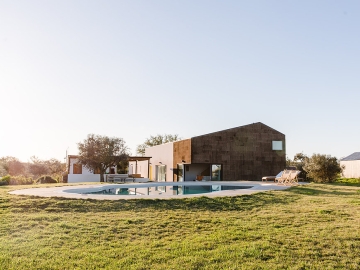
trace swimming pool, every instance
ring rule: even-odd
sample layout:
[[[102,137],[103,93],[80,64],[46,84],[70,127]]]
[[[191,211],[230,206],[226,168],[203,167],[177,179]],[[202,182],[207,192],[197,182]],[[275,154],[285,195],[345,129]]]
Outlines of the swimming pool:
[[[257,181],[199,181],[194,182],[155,182],[124,184],[110,184],[106,183],[74,185],[68,185],[57,187],[41,187],[22,189],[9,191],[9,194],[45,197],[56,197],[80,199],[113,200],[132,199],[160,199],[183,198],[203,196],[212,197],[235,196],[260,192],[271,190],[283,190],[289,188],[289,186],[280,186],[272,183]],[[111,189],[124,189],[123,192],[129,195],[117,195],[111,194]],[[204,186],[198,188],[196,194],[193,193],[197,186]],[[135,188],[138,195],[132,195],[131,193],[135,194]],[[149,187],[149,195],[146,194]],[[186,192],[181,193],[181,189]],[[124,188],[128,188],[127,192]]]
[[[188,195],[210,193],[223,191],[227,191],[243,189],[249,189],[253,187],[249,185],[239,185],[238,183],[228,184],[219,184],[219,182],[215,183],[210,182],[206,183],[190,182],[152,182],[154,183],[132,184],[112,184],[108,185],[94,186],[86,188],[72,189],[64,190],[64,192],[73,193],[92,195],[135,195],[139,196],[164,195]]]

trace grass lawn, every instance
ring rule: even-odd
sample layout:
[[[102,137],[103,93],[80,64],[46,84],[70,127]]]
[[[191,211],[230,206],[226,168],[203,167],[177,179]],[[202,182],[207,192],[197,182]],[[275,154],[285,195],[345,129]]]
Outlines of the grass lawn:
[[[216,198],[203,197],[190,199],[156,200],[105,201],[52,198],[43,198],[9,195],[8,191],[19,187],[0,186],[0,269],[337,269],[360,269],[360,184],[339,184],[311,184],[306,186],[294,187],[285,191],[274,191],[236,197]]]

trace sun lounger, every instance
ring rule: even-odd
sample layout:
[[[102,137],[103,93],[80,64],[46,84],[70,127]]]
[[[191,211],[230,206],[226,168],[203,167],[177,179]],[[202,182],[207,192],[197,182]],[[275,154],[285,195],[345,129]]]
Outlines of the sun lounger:
[[[282,171],[275,176],[266,176],[262,177],[262,181],[269,181],[267,180],[277,182],[279,178],[280,178],[283,173],[283,171]]]
[[[262,181],[266,181],[267,183],[268,179],[270,181],[275,181],[276,176],[264,176],[263,178],[262,176]]]
[[[278,180],[278,184],[289,185],[296,185],[298,182],[298,176],[300,172],[301,171],[295,170],[285,170],[281,177]]]
[[[291,170],[284,170],[281,176],[275,179],[276,182],[276,179],[279,185],[281,184],[284,184],[284,186],[287,182],[291,172]]]
[[[292,170],[288,179],[287,180],[287,184],[292,185],[297,185],[298,183],[298,176],[300,173],[300,171],[298,170]]]

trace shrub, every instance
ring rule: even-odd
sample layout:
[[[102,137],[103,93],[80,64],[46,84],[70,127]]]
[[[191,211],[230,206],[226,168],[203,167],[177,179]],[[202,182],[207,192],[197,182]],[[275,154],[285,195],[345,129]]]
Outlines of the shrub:
[[[11,177],[10,175],[7,175],[2,177],[1,176],[0,181],[6,183],[3,185],[8,185],[10,181]]]
[[[316,182],[321,183],[326,183],[333,182],[338,176],[342,171],[342,170],[336,157],[332,157],[329,155],[313,154],[313,156],[305,159],[303,169],[308,173],[306,174]]]
[[[37,184],[54,183],[58,183],[57,180],[56,180],[50,176],[43,176],[39,178],[36,181]]]
[[[30,177],[26,177],[22,175],[18,176],[11,176],[10,179],[9,184],[12,185],[29,185],[33,184],[33,179]]]

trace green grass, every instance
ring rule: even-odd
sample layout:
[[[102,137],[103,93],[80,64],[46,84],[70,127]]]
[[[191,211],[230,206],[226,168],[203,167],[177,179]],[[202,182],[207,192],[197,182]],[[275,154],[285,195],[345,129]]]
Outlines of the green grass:
[[[339,183],[341,183],[350,185],[354,184],[356,185],[360,184],[360,178],[339,178],[334,182]]]
[[[158,200],[129,200],[113,201],[75,200],[59,198],[43,198],[9,195],[8,191],[19,187],[0,186],[0,269],[360,269],[360,185],[337,184],[312,184],[283,191],[274,191],[236,197],[214,198],[203,197],[188,199]]]

